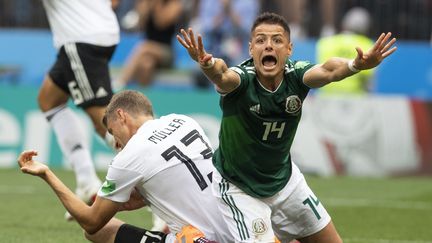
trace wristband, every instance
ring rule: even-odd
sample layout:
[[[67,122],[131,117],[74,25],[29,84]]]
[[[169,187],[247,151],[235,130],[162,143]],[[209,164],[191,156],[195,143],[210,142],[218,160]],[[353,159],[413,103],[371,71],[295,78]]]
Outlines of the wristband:
[[[358,69],[354,67],[354,59],[353,59],[348,62],[348,66],[349,70],[355,73],[357,73],[361,71],[361,70]]]
[[[215,58],[212,57],[210,60],[210,64],[205,65],[201,65],[200,63],[200,67],[203,69],[209,69],[213,67],[215,63]]]

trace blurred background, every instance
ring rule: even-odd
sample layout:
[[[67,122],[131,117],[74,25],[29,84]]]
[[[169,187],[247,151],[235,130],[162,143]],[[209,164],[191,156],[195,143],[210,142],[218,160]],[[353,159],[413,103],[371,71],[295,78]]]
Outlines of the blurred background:
[[[172,24],[176,28],[170,33],[172,42],[159,44],[171,53],[163,60],[153,60],[143,52],[139,63],[154,63],[154,65],[138,67],[134,72],[124,72],[131,64],[129,58],[144,49],[147,42],[146,22],[154,15],[161,14],[145,8],[152,0],[114,0],[115,11],[122,29],[121,41],[111,62],[113,85],[116,89],[125,88],[139,89],[153,100],[157,114],[161,115],[173,112],[189,114],[199,120],[211,138],[216,148],[220,114],[217,94],[175,38],[180,28],[192,27],[203,35],[207,51],[225,59],[229,65],[237,65],[248,56],[248,43],[251,24],[257,15],[264,11],[272,11],[282,15],[289,21],[294,48],[292,60],[307,60],[318,63],[330,56],[355,57],[354,46],[361,46],[367,49],[380,33],[390,31],[397,39],[398,50],[374,70],[356,75],[353,81],[346,81],[347,86],[338,86],[312,91],[305,104],[303,117],[293,149],[293,155],[304,171],[321,175],[405,175],[432,174],[432,0],[253,0],[177,0],[182,8]],[[29,0],[0,1],[0,167],[14,167],[17,154],[25,148],[37,148],[40,152],[40,159],[56,167],[69,167],[63,160],[54,136],[37,107],[36,96],[44,75],[54,63],[56,52],[41,1]],[[95,136],[87,118],[82,114],[83,123],[88,129],[88,135],[97,167],[104,170],[114,154]]]

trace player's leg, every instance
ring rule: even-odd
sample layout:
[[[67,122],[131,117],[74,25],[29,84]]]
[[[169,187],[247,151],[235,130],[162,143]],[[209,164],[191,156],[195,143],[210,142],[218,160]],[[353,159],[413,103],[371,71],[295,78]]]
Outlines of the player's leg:
[[[57,136],[61,149],[65,156],[72,164],[75,174],[77,182],[76,194],[85,202],[91,203],[101,184],[101,183],[95,171],[88,144],[86,135],[76,114],[70,109],[64,105],[56,107],[59,102],[54,102],[58,94],[62,94],[63,100],[68,96],[72,98],[75,105],[82,107],[93,105],[100,105],[96,103],[102,100],[103,104],[107,104],[112,94],[111,90],[106,91],[104,87],[99,87],[97,81],[94,86],[90,81],[88,73],[91,77],[98,76],[93,73],[98,72],[101,65],[105,71],[115,47],[103,48],[95,48],[91,45],[73,43],[69,43],[60,48],[57,59],[42,87],[39,96],[39,100],[40,106],[43,111],[52,125]],[[66,213],[67,220],[72,219],[70,215]]]
[[[216,197],[218,202],[218,206],[229,229],[232,237],[237,242],[264,242],[268,243],[275,242],[274,234],[271,223],[271,212],[270,208],[267,204],[256,198],[249,196],[234,185],[221,177],[221,176],[216,170],[213,174],[213,180],[212,185],[213,193]]]
[[[61,72],[59,65],[62,62],[58,60],[56,64],[46,77],[39,92],[38,99],[39,107],[46,117],[53,129],[62,152],[67,161],[71,164],[75,173],[77,185],[79,186],[101,184],[94,169],[93,164],[88,146],[86,142],[86,138],[77,115],[71,109],[67,107],[66,103],[70,95],[62,89],[55,83],[51,77],[51,75],[58,79]],[[82,198],[86,200],[90,198]]]
[[[77,54],[75,56],[75,62],[80,62],[83,69],[82,71],[74,71],[77,81],[80,85],[76,88],[84,95],[87,94],[87,98],[84,97],[84,100],[77,105],[81,108],[83,108],[90,118],[97,133],[110,147],[114,148],[115,146],[113,137],[108,133],[102,122],[102,119],[105,113],[105,109],[113,94],[109,69],[109,62],[116,47],[103,47],[80,43],[76,45]]]
[[[112,243],[129,243],[133,242],[152,243],[164,243],[167,236],[165,233],[154,231],[150,231],[127,224],[120,220],[113,217],[103,228],[94,234],[85,233],[85,237],[91,242]]]
[[[104,115],[105,113],[106,107],[105,105],[103,106],[91,106],[87,108],[85,108],[85,112],[87,113],[90,118],[97,133],[106,143],[109,147],[115,150],[117,150],[114,137],[108,132],[102,121]]]
[[[106,108],[105,104],[104,106],[92,106],[85,108],[85,112],[87,113],[90,118],[95,129],[97,133],[101,138],[105,139],[107,135],[107,130],[105,126],[103,125],[102,120],[105,113]]]
[[[323,205],[307,184],[303,175],[293,162],[292,174],[290,180],[286,186],[279,192],[277,196],[268,199],[272,212],[272,223],[275,234],[279,238],[281,242],[288,242],[294,239],[297,239],[304,243],[314,242],[319,243],[341,243],[342,241],[333,224],[329,215]]]
[[[318,232],[309,236],[299,239],[298,240],[302,243],[342,243],[342,240],[338,234],[334,225],[332,221],[330,221],[330,223],[321,230]]]
[[[66,104],[69,98],[69,94],[65,92],[55,84],[49,75],[47,75],[43,81],[42,85],[39,91],[38,97],[38,101],[39,107],[40,108],[42,112],[46,112],[56,107],[58,107]]]

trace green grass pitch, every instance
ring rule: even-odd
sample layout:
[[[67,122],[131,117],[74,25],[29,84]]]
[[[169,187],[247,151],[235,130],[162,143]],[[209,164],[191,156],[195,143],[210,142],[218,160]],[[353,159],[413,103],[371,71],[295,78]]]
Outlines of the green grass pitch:
[[[346,243],[432,243],[432,178],[362,178],[340,177],[321,178],[308,176],[307,179],[310,186],[330,213],[337,228]],[[51,190],[41,179],[23,174],[17,169],[1,169],[0,174],[0,242],[30,242],[34,243],[41,242],[47,243],[54,242],[70,243],[86,242],[79,226],[75,223],[67,222],[63,219],[64,209]],[[145,209],[134,212],[124,212],[117,215],[121,219],[133,224],[147,228],[151,226],[150,214]],[[74,175],[71,171],[57,170],[55,172],[70,188],[74,188]]]

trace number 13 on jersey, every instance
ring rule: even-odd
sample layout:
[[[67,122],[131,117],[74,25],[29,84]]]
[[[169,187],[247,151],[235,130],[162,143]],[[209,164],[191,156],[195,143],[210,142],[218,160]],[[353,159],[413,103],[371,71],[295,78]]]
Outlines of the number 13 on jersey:
[[[188,169],[198,184],[201,190],[203,190],[208,187],[208,186],[203,176],[193,161],[178,148],[177,146],[173,145],[160,155],[167,161],[174,157],[175,157],[187,166]],[[197,130],[193,130],[180,140],[185,146],[189,145],[198,138],[203,143],[205,148],[200,154],[206,159],[210,159],[213,154],[212,149],[209,145],[203,138],[201,134]]]

